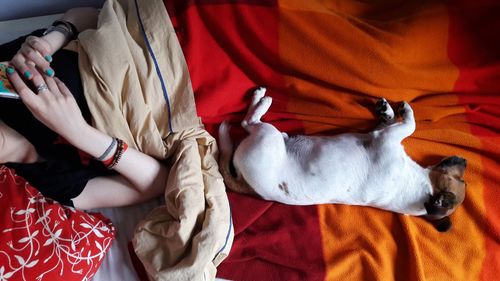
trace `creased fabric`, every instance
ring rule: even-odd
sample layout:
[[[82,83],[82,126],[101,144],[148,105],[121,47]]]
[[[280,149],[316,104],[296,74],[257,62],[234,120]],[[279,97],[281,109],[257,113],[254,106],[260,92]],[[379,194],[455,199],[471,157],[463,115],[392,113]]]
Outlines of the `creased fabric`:
[[[124,140],[131,146],[159,159],[164,159],[171,167],[165,193],[166,204],[152,211],[137,227],[133,243],[137,255],[143,264],[151,280],[214,280],[217,265],[226,257],[231,247],[233,236],[230,209],[223,182],[216,163],[217,149],[215,141],[204,129],[197,115],[191,83],[182,51],[164,5],[161,1],[120,1],[110,0],[105,3],[99,15],[98,29],[81,32],[78,43],[79,63],[85,94],[93,120],[93,124],[97,129]]]
[[[445,156],[460,155],[469,160],[465,178],[467,185],[465,201],[451,217],[454,226],[446,233],[439,233],[425,219],[395,214],[371,208],[341,205],[287,206],[233,193],[229,194],[236,234],[231,254],[218,269],[218,277],[234,280],[476,280],[497,280],[500,270],[500,98],[500,2],[495,0],[417,1],[271,0],[229,0],[164,1],[171,4],[172,21],[182,33],[179,37],[190,71],[199,115],[208,130],[213,133],[222,120],[234,121],[233,139],[248,107],[252,91],[256,86],[265,85],[274,102],[264,119],[289,134],[330,135],[347,132],[368,132],[377,126],[373,103],[379,98],[385,96],[396,108],[402,100],[408,101],[415,111],[416,132],[402,142],[406,151],[418,163],[425,166],[434,164]]]

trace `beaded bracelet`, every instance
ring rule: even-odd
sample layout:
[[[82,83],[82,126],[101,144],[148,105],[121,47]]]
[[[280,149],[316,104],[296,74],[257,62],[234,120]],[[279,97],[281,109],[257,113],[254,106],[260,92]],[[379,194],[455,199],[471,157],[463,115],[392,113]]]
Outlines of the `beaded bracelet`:
[[[109,163],[104,162],[104,164],[108,169],[112,169],[117,165],[120,160],[122,156],[125,152],[127,150],[128,146],[123,140],[116,138],[117,144],[117,148],[113,156],[111,163],[107,164]]]

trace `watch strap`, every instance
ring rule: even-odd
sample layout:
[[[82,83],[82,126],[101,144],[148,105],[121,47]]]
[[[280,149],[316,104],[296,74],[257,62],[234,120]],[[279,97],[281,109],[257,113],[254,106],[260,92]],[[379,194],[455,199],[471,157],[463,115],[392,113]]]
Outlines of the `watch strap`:
[[[78,35],[78,32],[75,26],[71,23],[67,21],[61,20],[56,20],[51,26],[47,28],[43,35],[45,35],[53,31],[57,31],[61,33],[65,36],[67,42],[71,41],[76,39]]]
[[[66,39],[66,42],[70,41],[71,36],[72,36],[69,30],[68,29],[61,26],[50,26],[44,31],[43,35],[45,35],[54,31],[56,31],[62,33]]]

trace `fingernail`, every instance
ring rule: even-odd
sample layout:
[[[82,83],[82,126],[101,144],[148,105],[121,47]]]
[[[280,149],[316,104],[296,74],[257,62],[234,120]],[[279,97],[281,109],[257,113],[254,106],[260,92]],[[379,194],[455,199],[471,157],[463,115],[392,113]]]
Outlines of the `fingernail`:
[[[47,62],[52,62],[52,58],[51,55],[47,55],[44,57]]]
[[[13,74],[15,71],[13,67],[8,67],[7,70],[8,75],[9,74]]]
[[[25,70],[24,75],[26,78],[30,78],[31,74],[31,72],[30,71],[26,71]]]
[[[54,71],[51,69],[47,69],[45,72],[47,75],[51,77],[54,76]]]

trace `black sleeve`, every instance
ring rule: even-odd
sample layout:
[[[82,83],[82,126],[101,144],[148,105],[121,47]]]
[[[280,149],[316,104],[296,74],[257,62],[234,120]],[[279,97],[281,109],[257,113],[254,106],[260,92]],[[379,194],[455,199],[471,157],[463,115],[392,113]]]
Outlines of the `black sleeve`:
[[[94,160],[88,165],[82,165],[78,151],[69,145],[61,144],[52,146],[52,151],[45,151],[45,157],[43,161],[29,164],[21,163],[5,163],[6,166],[15,170],[17,174],[25,179],[45,196],[50,198],[64,205],[72,206],[71,200],[79,195],[83,190],[90,179],[100,176],[113,174],[114,172],[106,169],[102,163]]]
[[[1,98],[0,101],[0,117],[5,123],[28,139],[37,149],[43,150],[57,139],[57,134],[38,121],[24,105],[21,100]],[[66,50],[60,50],[53,55],[53,60],[51,66],[60,80],[65,83],[74,96],[81,110],[84,117],[89,120],[90,114],[83,92],[83,88],[79,74],[78,61],[78,54],[74,52]],[[25,35],[13,41],[0,45],[0,61],[9,61],[18,51],[25,40],[29,35]],[[31,33],[30,35],[41,36],[44,30],[38,30]]]

